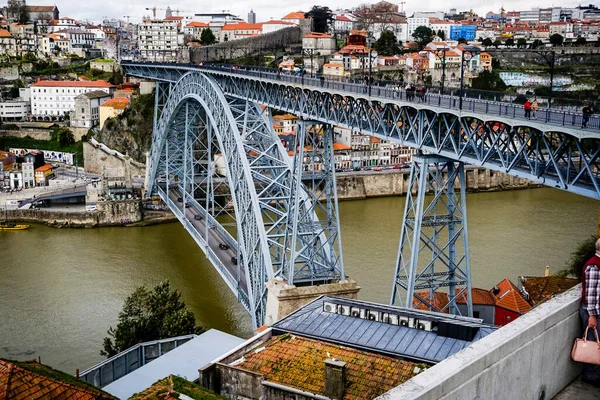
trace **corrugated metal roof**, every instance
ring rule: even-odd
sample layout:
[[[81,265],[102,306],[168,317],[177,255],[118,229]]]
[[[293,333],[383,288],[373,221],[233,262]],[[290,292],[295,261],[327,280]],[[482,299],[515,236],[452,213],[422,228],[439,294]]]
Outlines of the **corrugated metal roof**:
[[[480,319],[476,319],[390,306],[367,302],[322,296],[279,321],[272,326],[275,331],[295,333],[310,337],[381,353],[431,363],[437,363],[466,347],[472,342],[476,341],[490,334],[497,328],[482,323]],[[439,335],[436,328],[432,331],[424,330],[324,311],[323,302],[333,302],[368,309],[375,311],[433,321],[437,323],[444,322],[466,326],[474,326],[479,328],[472,341],[458,339]]]

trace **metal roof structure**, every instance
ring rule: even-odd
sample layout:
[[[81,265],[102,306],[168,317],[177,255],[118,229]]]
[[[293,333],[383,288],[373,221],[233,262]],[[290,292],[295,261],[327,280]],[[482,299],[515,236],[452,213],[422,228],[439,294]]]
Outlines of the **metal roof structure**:
[[[322,296],[272,325],[274,331],[287,332],[379,353],[435,364],[495,331],[498,328],[482,323],[482,319],[477,319],[385,305],[362,301]]]
[[[127,399],[131,396],[149,387],[159,380],[172,374],[191,381],[198,379],[198,368],[210,362],[214,359],[227,352],[244,342],[245,340],[217,330],[212,329],[204,333],[145,365],[104,387],[103,390],[121,399]]]

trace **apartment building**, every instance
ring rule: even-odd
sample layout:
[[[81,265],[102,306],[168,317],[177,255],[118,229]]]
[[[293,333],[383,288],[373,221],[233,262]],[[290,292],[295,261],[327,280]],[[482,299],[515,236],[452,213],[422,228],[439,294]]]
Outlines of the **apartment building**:
[[[75,105],[75,98],[82,94],[98,90],[103,91],[112,96],[116,86],[101,80],[99,81],[39,81],[31,85],[31,112],[33,117],[38,120],[57,120],[74,109]]]
[[[180,49],[183,44],[183,34],[179,34],[180,21],[169,20],[148,20],[138,26],[138,39],[140,58],[145,61],[166,62],[177,61],[180,56]]]

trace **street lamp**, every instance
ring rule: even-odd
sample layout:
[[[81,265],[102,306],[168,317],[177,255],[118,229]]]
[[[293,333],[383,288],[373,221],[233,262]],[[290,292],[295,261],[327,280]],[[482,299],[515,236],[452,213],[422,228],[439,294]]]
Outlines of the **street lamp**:
[[[313,72],[314,68],[313,61],[313,57],[314,49],[310,48],[311,49],[303,49],[303,52],[305,56],[311,55],[310,56],[310,69],[311,73],[310,77],[313,78]]]
[[[473,46],[463,46],[461,53],[461,59],[460,82],[460,87],[459,96],[460,94],[459,103],[459,110],[462,110],[463,97],[464,85],[464,77],[465,61],[468,63],[472,58],[473,56],[479,54],[481,51],[479,47]]]
[[[551,107],[552,97],[553,91],[552,93],[553,85],[554,72],[555,64],[555,50],[537,50],[533,52],[543,57],[547,64],[549,68],[550,76],[550,85],[549,92],[548,107]]]

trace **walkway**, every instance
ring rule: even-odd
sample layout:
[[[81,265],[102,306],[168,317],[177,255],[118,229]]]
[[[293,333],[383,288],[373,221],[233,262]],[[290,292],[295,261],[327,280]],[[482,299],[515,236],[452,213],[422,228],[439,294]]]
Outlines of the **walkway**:
[[[578,378],[566,387],[551,400],[589,400],[600,399],[600,389],[596,388],[593,386],[582,382],[580,378]]]

